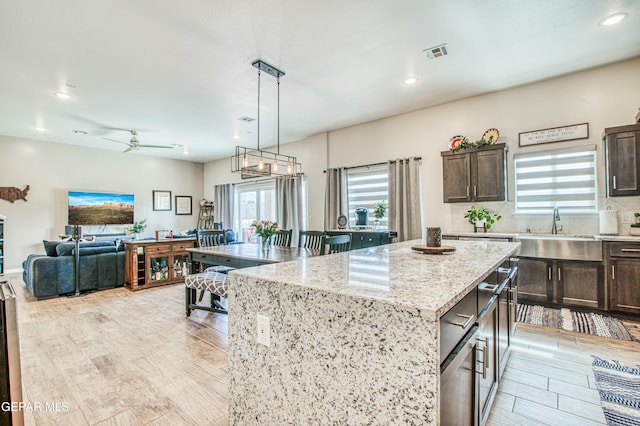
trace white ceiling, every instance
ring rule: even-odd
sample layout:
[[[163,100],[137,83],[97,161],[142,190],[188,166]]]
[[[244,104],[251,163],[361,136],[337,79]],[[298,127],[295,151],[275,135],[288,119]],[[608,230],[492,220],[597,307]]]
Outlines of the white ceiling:
[[[143,149],[138,153],[203,162],[231,155],[235,145],[256,146],[256,122],[246,124],[237,119],[243,116],[257,117],[257,71],[250,63],[259,58],[287,73],[281,78],[280,135],[281,144],[326,131],[640,56],[640,1],[636,0],[322,0],[106,0],[8,0],[0,2],[0,134],[120,151],[127,147],[102,138],[129,141],[128,129],[138,130],[140,144],[185,144],[191,154],[184,156],[181,149]],[[262,74],[260,143],[263,147],[275,144],[277,109],[275,78]],[[448,56],[430,61],[422,50],[447,42]],[[598,26],[602,19],[618,11],[628,13],[627,19],[613,27]],[[419,82],[410,87],[401,83],[406,76],[416,76]],[[62,89],[73,96],[65,102],[53,94]]]

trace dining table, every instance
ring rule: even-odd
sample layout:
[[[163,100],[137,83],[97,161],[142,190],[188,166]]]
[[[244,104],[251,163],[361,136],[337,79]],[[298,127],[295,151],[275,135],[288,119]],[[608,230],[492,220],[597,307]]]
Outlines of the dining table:
[[[320,251],[306,248],[292,247],[269,246],[269,250],[264,250],[261,244],[244,243],[242,244],[234,244],[197,248],[190,248],[186,249],[190,254],[192,264],[196,262],[207,265],[219,265],[237,268],[244,268],[268,264],[278,263],[302,259],[320,255]]]

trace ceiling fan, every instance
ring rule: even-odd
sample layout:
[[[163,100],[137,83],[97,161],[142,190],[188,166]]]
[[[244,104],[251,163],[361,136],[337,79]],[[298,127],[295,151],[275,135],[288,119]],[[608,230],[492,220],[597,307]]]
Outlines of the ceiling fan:
[[[133,130],[129,130],[132,136],[129,142],[124,142],[104,137],[103,139],[114,142],[122,144],[128,145],[128,148],[124,152],[132,151],[133,150],[137,150],[141,148],[160,148],[173,149],[175,146],[157,145],[140,144],[137,135],[137,131]]]

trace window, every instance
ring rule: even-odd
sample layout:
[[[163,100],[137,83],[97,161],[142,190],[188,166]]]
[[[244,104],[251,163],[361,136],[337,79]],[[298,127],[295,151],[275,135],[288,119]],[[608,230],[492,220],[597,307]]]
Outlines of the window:
[[[273,181],[262,181],[243,185],[241,184],[236,186],[235,197],[236,208],[234,209],[235,213],[235,224],[234,228],[240,230],[238,239],[245,242],[252,242],[251,239],[255,237],[252,233],[251,223],[255,220],[275,220],[275,185]]]
[[[369,224],[373,223],[375,219],[373,213],[375,209],[375,205],[380,202],[384,202],[388,204],[388,172],[386,164],[366,167],[360,167],[348,170],[347,174],[347,178],[349,218],[349,223],[352,227],[356,227],[356,219],[355,212],[356,208],[366,208],[369,212]],[[380,220],[380,229],[388,229],[388,217],[387,214]]]
[[[516,154],[514,161],[515,187],[515,213],[528,214],[551,214],[555,206],[563,212],[569,213],[588,214],[597,213],[596,164],[596,146],[581,146],[567,149],[523,154]]]

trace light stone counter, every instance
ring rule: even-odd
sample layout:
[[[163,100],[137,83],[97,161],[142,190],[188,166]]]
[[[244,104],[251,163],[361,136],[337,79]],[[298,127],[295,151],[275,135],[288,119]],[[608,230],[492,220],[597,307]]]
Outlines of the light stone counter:
[[[480,241],[446,241],[442,244],[457,246],[457,252],[449,255],[427,255],[412,251],[411,246],[422,242],[413,241],[246,269],[231,272],[229,307],[230,424],[437,424],[439,409],[439,317],[517,250],[519,243]],[[256,315],[268,316],[270,323],[270,346],[257,344]]]

